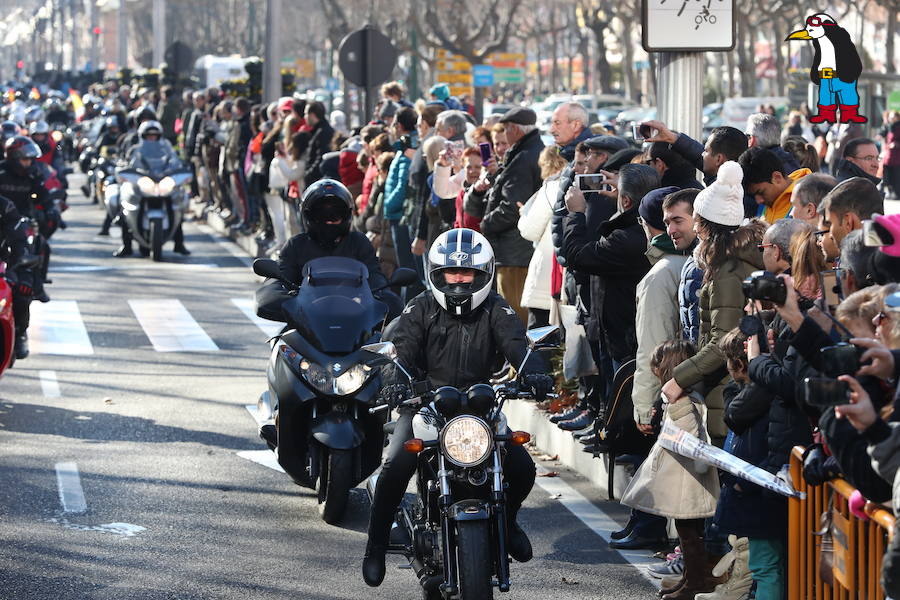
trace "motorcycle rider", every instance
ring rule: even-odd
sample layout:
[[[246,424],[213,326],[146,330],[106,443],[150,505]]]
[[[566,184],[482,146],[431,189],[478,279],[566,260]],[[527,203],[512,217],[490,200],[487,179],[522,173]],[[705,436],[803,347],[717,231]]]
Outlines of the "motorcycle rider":
[[[0,255],[6,263],[5,277],[12,291],[13,305],[13,317],[15,325],[15,333],[14,352],[16,359],[24,359],[29,355],[27,332],[30,316],[30,304],[33,298],[33,270],[20,264],[26,253],[26,245],[25,230],[28,222],[23,221],[14,203],[0,195]]]
[[[7,140],[19,135],[20,129],[18,124],[15,121],[9,120],[0,123],[0,160],[5,159],[5,144]]]
[[[51,138],[49,125],[46,121],[40,120],[32,123],[29,127],[29,135],[41,150],[41,156],[36,159],[46,164],[56,171],[56,176],[64,188],[68,188],[65,172],[65,165],[63,153],[56,142]]]
[[[156,120],[145,120],[138,128],[139,143],[128,147],[126,159],[130,168],[145,168],[145,158],[149,155],[158,156],[162,154],[165,165],[162,172],[170,172],[181,169],[183,165],[174,149],[168,141],[162,138],[163,130],[162,125]],[[132,243],[133,239],[125,218],[119,218],[119,223],[122,230],[122,246],[112,255],[116,257],[125,257],[133,255]],[[181,222],[179,223],[173,235],[174,251],[183,255],[190,255],[189,251],[184,244],[184,236]]]
[[[5,159],[0,162],[0,195],[12,201],[21,217],[36,219],[40,216],[35,209],[35,205],[47,206],[48,194],[40,172],[34,163],[41,155],[40,148],[29,138],[22,135],[7,139],[5,146]],[[42,302],[49,302],[50,298],[44,290],[44,276],[35,276],[32,284],[34,297]]]
[[[485,237],[470,229],[454,229],[439,235],[428,252],[426,269],[429,289],[410,301],[397,321],[389,326],[390,334],[385,336],[395,343],[398,361],[419,381],[428,379],[432,388],[448,385],[463,389],[489,380],[504,358],[511,364],[520,365],[527,351],[525,327],[509,304],[492,289],[495,268],[493,249]],[[399,414],[375,490],[368,530],[368,540],[362,568],[364,581],[371,587],[380,586],[385,574],[385,555],[394,516],[409,482],[416,470],[417,456],[404,450],[403,443],[414,437],[412,423],[416,408],[399,408]],[[522,446],[508,446],[503,469],[508,485],[506,506],[509,526],[509,554],[515,561],[526,562],[532,558],[531,542],[516,521],[518,511],[534,484],[535,468],[531,457]],[[540,357],[533,355],[523,369],[525,382],[539,398],[551,391],[554,380],[542,372]],[[390,373],[386,374],[382,397],[395,407],[406,395],[405,377],[395,372],[392,385]]]
[[[352,195],[340,182],[330,179],[321,179],[306,189],[300,203],[301,222],[305,233],[300,233],[287,241],[279,256],[279,267],[282,278],[299,286],[303,282],[303,266],[311,260],[327,256],[335,256],[351,258],[363,263],[369,270],[369,287],[374,290],[387,285],[387,280],[383,274],[373,246],[364,234],[350,230],[353,200]],[[280,307],[287,291],[280,280],[268,280],[257,294],[257,305],[268,307]],[[388,305],[388,316],[396,316],[402,309],[402,304],[398,296],[386,288],[372,294],[378,299]],[[277,444],[276,427],[272,422],[261,425],[259,434],[273,449]]]

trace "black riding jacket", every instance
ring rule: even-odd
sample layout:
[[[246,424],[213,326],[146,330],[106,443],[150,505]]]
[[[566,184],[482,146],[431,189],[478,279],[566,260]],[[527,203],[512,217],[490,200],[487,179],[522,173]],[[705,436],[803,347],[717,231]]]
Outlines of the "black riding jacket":
[[[5,159],[0,165],[0,194],[13,202],[20,215],[30,217],[34,215],[34,204],[43,204],[47,197],[47,191],[43,184],[43,179],[34,164],[25,175],[19,175]]]
[[[488,383],[493,373],[502,366],[504,356],[514,368],[520,365],[527,351],[524,325],[506,301],[495,292],[491,292],[484,302],[469,314],[455,317],[440,306],[430,291],[425,291],[409,302],[388,337],[395,345],[400,363],[418,380],[428,379],[433,387],[448,385],[463,389],[478,383]],[[538,355],[534,353],[523,370],[525,374],[546,372]],[[403,384],[403,376],[399,375],[395,382]]]

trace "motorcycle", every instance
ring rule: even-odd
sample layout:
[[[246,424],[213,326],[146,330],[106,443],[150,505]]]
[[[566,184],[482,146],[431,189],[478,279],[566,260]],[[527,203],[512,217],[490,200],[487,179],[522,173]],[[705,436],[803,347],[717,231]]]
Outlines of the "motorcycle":
[[[110,189],[104,201],[108,207],[117,203],[132,235],[139,245],[143,256],[149,254],[155,262],[162,261],[162,246],[173,237],[188,207],[188,198],[183,188],[192,178],[192,173],[182,168],[172,171],[167,170],[168,157],[160,155],[145,155],[141,168],[128,167],[116,169],[116,177],[120,184],[114,196]]]
[[[420,582],[425,600],[452,599],[483,600],[492,598],[494,585],[502,592],[510,591],[507,521],[503,473],[503,459],[508,444],[523,445],[531,440],[529,432],[510,431],[502,409],[507,398],[528,398],[532,395],[517,381],[493,387],[477,383],[464,392],[448,385],[429,392],[427,383],[414,381],[397,359],[396,350],[391,341],[362,346],[370,366],[392,363],[409,379],[414,396],[400,405],[420,408],[413,419],[414,438],[405,442],[404,450],[417,454],[416,497],[411,506],[400,504],[387,552],[405,556]],[[529,348],[518,373],[535,350],[557,346],[545,342],[559,331],[557,325],[530,330],[527,335]],[[367,492],[373,501],[378,475],[373,475],[367,482]],[[385,404],[369,411],[385,410]],[[384,427],[390,432],[392,422]]]
[[[5,276],[8,265],[0,260],[0,376],[15,363],[14,345],[15,341],[15,328],[13,312],[13,303],[12,290]]]
[[[268,389],[258,400],[259,419],[271,420],[276,410],[277,448],[270,445],[285,472],[299,485],[315,490],[320,516],[329,524],[337,523],[344,514],[351,490],[379,467],[384,438],[383,417],[369,413],[368,409],[375,405],[381,386],[380,371],[362,363],[360,347],[365,343],[380,339],[380,330],[387,314],[386,304],[376,300],[368,285],[368,270],[361,262],[345,257],[321,257],[305,264],[303,284],[299,286],[282,279],[276,261],[258,258],[253,265],[255,274],[280,280],[290,290],[286,301],[280,292],[274,300],[266,297],[269,292],[264,286],[257,293],[257,313],[260,317],[288,323],[284,331],[270,340],[272,349],[267,371]],[[386,287],[409,285],[418,279],[412,269],[397,269]]]

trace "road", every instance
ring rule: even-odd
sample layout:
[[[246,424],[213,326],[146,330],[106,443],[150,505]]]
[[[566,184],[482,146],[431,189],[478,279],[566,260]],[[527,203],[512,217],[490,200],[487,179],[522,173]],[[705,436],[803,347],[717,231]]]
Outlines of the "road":
[[[399,599],[420,597],[412,572],[401,568],[400,557],[388,557],[388,577],[379,589],[365,587],[359,572],[369,507],[362,489],[354,491],[347,519],[337,528],[320,521],[312,493],[294,485],[286,476],[252,460],[268,454],[247,408],[265,387],[267,323],[254,321],[246,312],[257,281],[236,247],[193,224],[186,225],[189,258],[167,252],[163,264],[140,258],[114,259],[117,239],[96,237],[103,214],[75,191],[66,218],[70,227],[54,237],[49,305],[35,304],[31,333],[32,356],[15,364],[0,383],[0,599],[135,600]],[[545,462],[541,467],[561,472],[559,478],[540,478],[520,517],[534,544],[535,560],[512,566],[513,592],[503,597],[525,600],[651,598],[655,589],[643,573],[605,543],[597,532],[627,518],[621,506],[598,501],[599,493],[560,466]],[[647,553],[635,553],[631,561],[648,562]]]

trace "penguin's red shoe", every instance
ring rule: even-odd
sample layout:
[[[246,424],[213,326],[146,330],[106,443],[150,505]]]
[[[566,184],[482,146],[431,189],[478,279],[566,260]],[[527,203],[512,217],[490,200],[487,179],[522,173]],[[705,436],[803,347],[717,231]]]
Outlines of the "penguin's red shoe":
[[[841,116],[840,123],[863,123],[867,122],[867,117],[858,114],[858,105],[840,105]]]
[[[818,109],[819,113],[809,118],[810,123],[816,124],[826,122],[833,123],[837,123],[837,105],[826,105],[818,104]]]

